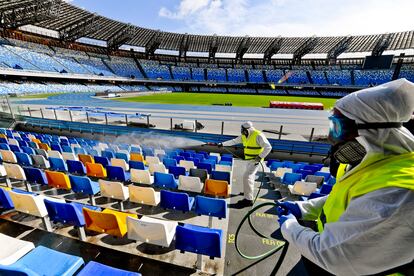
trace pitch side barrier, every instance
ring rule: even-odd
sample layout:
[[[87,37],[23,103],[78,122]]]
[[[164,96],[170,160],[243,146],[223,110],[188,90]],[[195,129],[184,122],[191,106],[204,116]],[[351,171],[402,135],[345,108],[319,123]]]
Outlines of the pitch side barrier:
[[[205,143],[220,143],[235,138],[235,136],[227,135],[210,134],[206,133],[182,132],[166,130],[140,128],[132,127],[106,125],[89,123],[73,122],[49,119],[36,118],[25,116],[21,116],[20,120],[26,126],[52,129],[60,131],[64,131],[84,133],[106,136],[104,135],[115,136],[130,135],[134,133],[146,135],[155,135],[174,137],[182,137],[199,141]],[[269,139],[269,141],[272,146],[272,152],[279,152],[289,154],[304,154],[312,156],[327,156],[330,146],[329,144],[316,142],[309,142]],[[241,149],[241,147],[236,146],[235,148]]]

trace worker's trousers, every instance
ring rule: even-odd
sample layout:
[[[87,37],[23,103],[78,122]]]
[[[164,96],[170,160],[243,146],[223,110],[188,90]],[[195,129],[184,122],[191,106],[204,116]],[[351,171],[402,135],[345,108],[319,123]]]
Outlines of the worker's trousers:
[[[258,172],[259,164],[254,160],[248,160],[244,162],[247,162],[245,172],[243,176],[243,183],[244,195],[245,199],[249,200],[253,200],[254,198],[254,186],[257,170]]]

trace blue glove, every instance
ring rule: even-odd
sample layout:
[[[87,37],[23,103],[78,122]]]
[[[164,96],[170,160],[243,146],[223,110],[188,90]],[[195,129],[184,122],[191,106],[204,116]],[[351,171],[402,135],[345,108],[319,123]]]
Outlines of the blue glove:
[[[292,214],[290,213],[286,215],[279,216],[278,223],[279,221],[280,228],[282,227],[283,223],[285,223],[288,219],[292,219],[296,220],[296,217]]]
[[[296,217],[297,218],[301,218],[302,216],[301,211],[297,203],[296,203],[289,201],[285,201],[287,202],[277,202],[278,207],[277,208],[277,212],[279,216],[287,215],[290,213]]]

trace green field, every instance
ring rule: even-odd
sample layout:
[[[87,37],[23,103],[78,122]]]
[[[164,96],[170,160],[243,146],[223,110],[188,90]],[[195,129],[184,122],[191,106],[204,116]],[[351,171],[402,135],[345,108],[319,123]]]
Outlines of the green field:
[[[63,94],[65,93],[47,93],[43,94],[29,95],[19,96],[19,98],[31,99],[44,98],[49,98],[47,97]]]
[[[202,105],[206,105],[230,103],[234,106],[255,107],[268,107],[270,101],[308,102],[315,102],[324,104],[325,109],[329,109],[333,107],[337,99],[308,97],[288,96],[249,95],[221,94],[192,93],[171,93],[167,94],[158,94],[114,99],[118,101],[129,102],[161,103],[164,104],[179,104]]]

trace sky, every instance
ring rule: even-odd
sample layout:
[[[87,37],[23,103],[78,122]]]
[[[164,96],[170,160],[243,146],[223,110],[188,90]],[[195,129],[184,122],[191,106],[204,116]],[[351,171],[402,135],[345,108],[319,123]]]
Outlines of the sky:
[[[77,6],[113,19],[143,27],[165,31],[194,34],[220,35],[279,36],[326,36],[372,34],[414,30],[414,22],[411,15],[414,10],[414,0],[408,0],[251,0],[111,0],[65,0]]]

